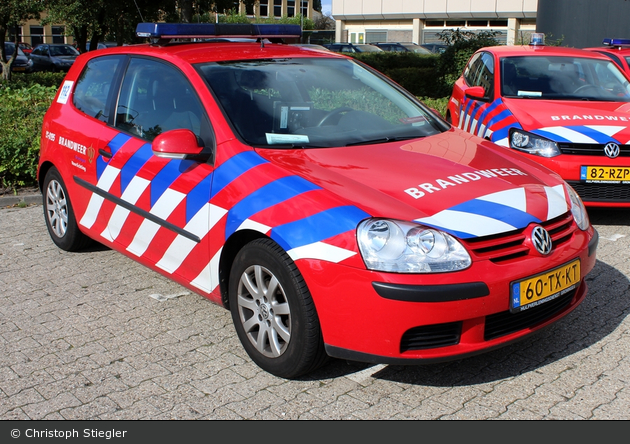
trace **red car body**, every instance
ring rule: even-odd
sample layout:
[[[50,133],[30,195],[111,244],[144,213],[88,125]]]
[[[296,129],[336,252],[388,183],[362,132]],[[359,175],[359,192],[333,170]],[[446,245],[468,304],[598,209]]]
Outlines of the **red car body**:
[[[448,118],[457,127],[515,151],[553,170],[574,187],[587,206],[630,207],[630,90],[627,78],[606,56],[578,49],[529,45],[525,46],[505,46],[482,48],[473,55],[464,72],[456,82],[448,106]],[[552,147],[553,154],[549,156],[533,153],[534,149],[514,147],[512,136],[515,132],[519,138],[530,137]],[[470,67],[485,65],[475,80]]]
[[[220,90],[202,72],[258,61],[273,66],[276,60],[306,63],[300,72],[308,70],[308,63],[357,63],[341,55],[280,44],[216,42],[118,47],[85,53],[74,63],[43,122],[39,175],[46,201],[47,222],[53,238],[62,248],[71,249],[55,231],[55,189],[63,189],[69,200],[63,202],[81,234],[111,247],[218,304],[229,306],[233,271],[251,242],[264,241],[281,254],[312,297],[320,332],[317,341],[327,355],[360,361],[404,364],[456,359],[511,343],[557,321],[578,306],[587,294],[586,274],[595,266],[597,234],[586,219],[578,227],[579,201],[560,176],[523,157],[456,128],[450,128],[425,107],[422,116],[402,119],[406,125],[423,127],[431,121],[431,136],[324,147],[299,147],[252,144],[231,117],[228,102],[222,102]],[[150,140],[79,108],[78,84],[89,62],[120,56],[124,59],[150,59],[176,68],[190,83],[212,125],[212,157],[196,158],[206,151],[182,148],[197,140],[188,130],[175,129]],[[445,232],[471,256],[470,264],[449,272],[398,272],[367,265],[360,225],[371,220],[393,220],[430,228],[433,236]],[[521,285],[562,285],[563,292],[545,291],[546,296],[525,311],[510,303],[516,283],[528,279]],[[293,377],[317,367],[313,362],[296,367],[290,362],[277,367],[274,362],[295,351],[291,342],[281,358],[267,360],[248,349],[257,364],[279,376]],[[539,228],[547,229],[550,250],[542,253],[533,248]],[[280,137],[295,143],[307,137],[268,132],[267,141]],[[300,308],[291,304],[292,322],[302,321]],[[276,305],[261,304],[260,320]],[[289,324],[297,342],[300,325]],[[116,82],[107,91],[121,90]],[[325,128],[325,133],[334,132],[334,124]],[[382,76],[381,80],[406,95]],[[254,91],[270,91],[270,85]],[[50,180],[53,168],[60,172]],[[110,94],[105,102],[116,103]]]

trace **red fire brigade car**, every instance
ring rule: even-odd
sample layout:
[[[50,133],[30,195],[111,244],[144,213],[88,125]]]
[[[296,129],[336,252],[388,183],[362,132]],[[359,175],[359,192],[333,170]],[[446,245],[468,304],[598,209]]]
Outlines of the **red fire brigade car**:
[[[293,378],[318,368],[328,356],[360,361],[407,364],[456,359],[508,344],[557,321],[582,303],[587,293],[586,277],[596,262],[597,235],[577,194],[560,176],[526,158],[453,127],[389,79],[345,55],[274,42],[281,36],[300,36],[300,27],[240,25],[235,29],[222,24],[139,24],[138,35],[151,39],[151,43],[104,49],[81,55],[70,70],[43,121],[39,177],[44,197],[45,220],[53,241],[63,250],[80,250],[92,239],[112,248],[230,310],[243,347],[258,366],[280,377]],[[259,41],[229,41],[243,35]]]
[[[555,171],[577,191],[587,206],[630,207],[630,83],[624,73],[606,56],[592,52],[577,49],[544,46],[542,35],[535,34],[532,44],[524,46],[502,46],[482,48],[472,56],[454,87],[448,106],[447,119],[459,128],[512,150]]]

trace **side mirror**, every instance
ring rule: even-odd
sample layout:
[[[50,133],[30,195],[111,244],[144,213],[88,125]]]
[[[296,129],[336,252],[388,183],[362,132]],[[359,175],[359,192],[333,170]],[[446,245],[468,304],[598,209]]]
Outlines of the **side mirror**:
[[[157,157],[177,159],[183,159],[189,156],[197,156],[201,154],[203,147],[199,146],[196,135],[188,129],[173,129],[165,132],[157,136],[152,143],[152,148],[153,152]]]
[[[485,95],[485,89],[481,86],[475,86],[473,87],[467,88],[464,92],[467,97],[472,99],[481,100],[487,100],[486,96]]]

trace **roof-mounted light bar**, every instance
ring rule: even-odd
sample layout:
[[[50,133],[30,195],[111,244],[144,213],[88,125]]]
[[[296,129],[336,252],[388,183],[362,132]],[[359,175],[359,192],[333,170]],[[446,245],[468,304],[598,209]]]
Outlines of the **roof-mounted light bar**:
[[[545,42],[544,41],[545,37],[544,33],[532,33],[530,37],[530,41],[529,45],[534,46],[544,46]]]
[[[136,36],[141,37],[163,40],[179,38],[209,38],[213,37],[242,38],[248,37],[259,38],[297,38],[301,37],[302,31],[300,25],[272,24],[236,24],[186,23],[138,23],[136,30]]]
[[[630,46],[630,39],[609,38],[607,38],[603,40],[603,45],[610,46]]]

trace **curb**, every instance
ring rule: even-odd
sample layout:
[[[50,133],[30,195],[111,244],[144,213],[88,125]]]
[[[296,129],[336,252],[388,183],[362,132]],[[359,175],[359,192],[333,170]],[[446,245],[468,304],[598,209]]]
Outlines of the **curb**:
[[[29,194],[22,196],[18,195],[12,196],[6,196],[0,197],[0,207],[4,207],[11,206],[22,203],[27,204],[42,204],[42,193],[36,193],[34,194]]]

